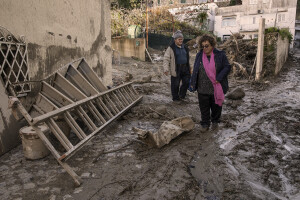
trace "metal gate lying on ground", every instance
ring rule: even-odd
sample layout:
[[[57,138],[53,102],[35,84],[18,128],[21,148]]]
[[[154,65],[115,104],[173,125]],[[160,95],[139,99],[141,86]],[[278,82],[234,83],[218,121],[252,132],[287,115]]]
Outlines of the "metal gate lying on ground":
[[[109,124],[116,119],[142,99],[133,87],[131,82],[119,86],[109,90],[103,85],[100,79],[92,69],[88,65],[84,58],[82,59],[77,67],[73,67],[73,63],[69,64],[65,74],[58,72],[55,73],[51,84],[43,80],[40,91],[33,106],[35,113],[39,114],[34,118],[25,109],[19,101],[17,105],[18,109],[37,133],[41,139],[60,164],[72,177],[77,185],[80,185],[80,180],[78,176],[66,162],[66,161],[95,135],[105,128]],[[42,132],[38,126],[41,123],[45,123],[62,146],[65,151],[59,152],[49,137]],[[77,141],[70,140],[63,131],[63,127],[60,127],[57,121],[62,119],[66,122],[73,132],[77,137]]]

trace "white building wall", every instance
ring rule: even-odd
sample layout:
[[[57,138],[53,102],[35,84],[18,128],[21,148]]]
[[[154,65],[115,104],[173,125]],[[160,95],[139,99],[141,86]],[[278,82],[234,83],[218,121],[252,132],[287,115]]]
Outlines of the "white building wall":
[[[247,35],[247,32],[253,36],[258,29],[259,25],[259,18],[266,18],[266,28],[272,27],[287,28],[289,29],[294,39],[295,33],[295,26],[296,6],[297,0],[243,0],[243,5],[226,7],[217,9],[216,17],[215,30],[215,34],[222,38],[225,35],[231,34],[230,31],[234,33],[241,32]],[[231,16],[236,16],[237,24],[236,22],[237,27],[226,27],[222,26],[222,19]],[[249,38],[248,35],[244,38]],[[252,19],[255,18],[255,20]]]

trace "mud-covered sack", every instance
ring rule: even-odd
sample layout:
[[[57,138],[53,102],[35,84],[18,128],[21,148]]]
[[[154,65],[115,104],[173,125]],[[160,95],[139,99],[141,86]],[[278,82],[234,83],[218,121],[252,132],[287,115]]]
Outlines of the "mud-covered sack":
[[[154,133],[150,131],[146,131],[141,129],[135,128],[133,129],[138,133],[138,137],[143,140],[147,143],[155,146],[159,148],[165,145],[170,143],[170,141],[176,137],[184,132],[188,132],[192,130],[195,126],[195,124],[191,118],[190,116],[187,116],[183,117],[177,118],[171,121],[165,121],[161,126],[158,131]]]

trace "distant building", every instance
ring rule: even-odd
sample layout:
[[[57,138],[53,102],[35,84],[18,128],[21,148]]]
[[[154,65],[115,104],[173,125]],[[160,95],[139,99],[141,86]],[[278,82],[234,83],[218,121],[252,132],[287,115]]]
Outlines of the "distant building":
[[[183,21],[188,23],[193,26],[200,29],[209,31],[213,32],[214,31],[215,17],[215,11],[218,6],[214,3],[205,3],[207,4],[194,5],[190,5],[182,7],[176,8],[170,8],[169,11],[174,17],[177,20],[183,22]],[[207,14],[207,18],[202,22],[200,22],[197,18],[198,14],[202,12],[206,12]]]
[[[297,0],[243,0],[242,5],[225,7],[220,8],[216,9],[215,26],[214,33],[222,39],[226,39],[228,37],[233,33],[237,33],[238,32],[245,35],[245,39],[250,38],[256,38],[258,33],[259,21],[260,18],[266,18],[266,28],[272,27],[287,28],[292,34],[295,38],[295,26],[296,10]]]

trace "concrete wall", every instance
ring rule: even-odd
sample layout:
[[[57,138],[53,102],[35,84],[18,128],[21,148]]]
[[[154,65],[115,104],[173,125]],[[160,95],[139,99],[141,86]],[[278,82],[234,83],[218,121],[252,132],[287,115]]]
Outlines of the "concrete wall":
[[[121,38],[119,39],[112,39],[112,47],[113,49],[118,51],[120,55],[120,56],[127,57],[131,57],[133,56],[138,58],[141,60],[145,61],[145,38],[137,38],[133,39],[129,38]]]
[[[59,0],[44,1],[36,0],[16,0],[12,1],[0,0],[0,25],[8,29],[16,36],[23,35],[26,37],[26,43],[28,44],[29,72],[30,79],[35,80],[39,80],[43,78],[75,59],[85,56],[88,62],[102,79],[105,85],[109,85],[112,83],[111,66],[112,60],[110,20],[110,0],[89,0],[85,1],[79,0],[67,0],[63,1]],[[7,102],[7,96],[1,88],[0,107],[1,110],[0,115],[0,155],[7,151],[18,144],[18,135],[16,131],[18,124],[12,117],[5,102]]]
[[[286,38],[283,40],[280,35],[278,38],[277,45],[276,62],[275,75],[277,75],[281,70],[281,69],[286,61],[288,57],[289,47],[289,42],[287,38]]]

